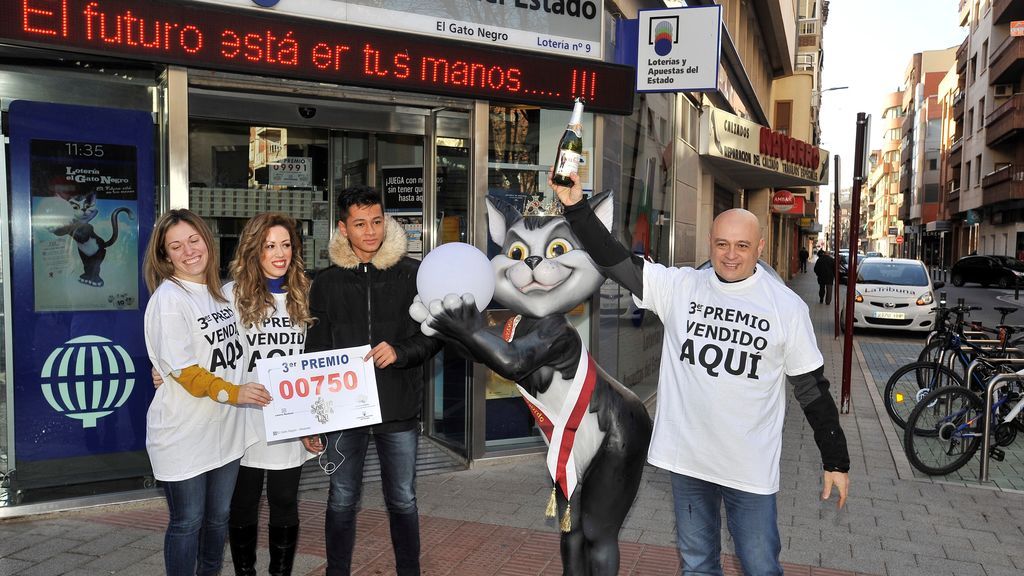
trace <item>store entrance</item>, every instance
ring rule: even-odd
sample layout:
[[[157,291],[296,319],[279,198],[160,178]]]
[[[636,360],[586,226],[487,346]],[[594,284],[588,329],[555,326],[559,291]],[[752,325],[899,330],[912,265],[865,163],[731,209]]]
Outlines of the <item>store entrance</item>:
[[[192,88],[189,100],[189,207],[206,218],[213,228],[224,278],[238,243],[238,235],[249,217],[265,211],[284,212],[299,220],[303,238],[303,256],[310,275],[330,265],[329,246],[339,220],[335,205],[338,192],[350,186],[369,185],[381,192],[385,211],[402,225],[407,235],[409,256],[420,259],[431,245],[467,240],[470,187],[471,130],[469,109],[310,99],[220,92],[204,88]],[[468,409],[472,364],[446,348],[428,366],[429,382],[425,385],[424,433],[460,456],[468,457],[469,420]]]

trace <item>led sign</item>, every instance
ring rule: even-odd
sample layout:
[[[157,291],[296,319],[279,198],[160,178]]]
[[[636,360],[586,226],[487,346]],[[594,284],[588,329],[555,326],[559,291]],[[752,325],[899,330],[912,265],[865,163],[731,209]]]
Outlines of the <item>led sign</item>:
[[[432,38],[277,15],[268,16],[250,11],[160,0],[0,0],[0,39],[14,43],[44,46],[156,62],[381,88],[568,108],[575,96],[585,97],[589,111],[622,114],[633,112],[634,72],[630,67],[585,60],[492,49]]]

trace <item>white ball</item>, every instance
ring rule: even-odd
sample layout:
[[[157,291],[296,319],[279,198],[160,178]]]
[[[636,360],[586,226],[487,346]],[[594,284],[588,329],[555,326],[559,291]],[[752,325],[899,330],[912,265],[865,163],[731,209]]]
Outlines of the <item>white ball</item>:
[[[494,271],[486,255],[474,246],[459,242],[451,242],[439,246],[429,252],[419,266],[416,283],[419,296],[427,307],[433,300],[443,300],[445,296],[452,294],[461,296],[467,293],[472,294],[478,309],[482,311],[492,299],[494,291]]]

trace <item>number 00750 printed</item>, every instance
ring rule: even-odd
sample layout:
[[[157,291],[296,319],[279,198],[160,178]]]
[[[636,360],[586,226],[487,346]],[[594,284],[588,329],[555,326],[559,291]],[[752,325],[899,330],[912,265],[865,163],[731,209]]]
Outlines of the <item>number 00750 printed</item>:
[[[370,349],[369,345],[357,347],[258,360],[257,367],[260,382],[267,388],[273,398],[272,402],[263,408],[266,437],[269,442],[381,423],[381,417],[373,362],[362,360]]]

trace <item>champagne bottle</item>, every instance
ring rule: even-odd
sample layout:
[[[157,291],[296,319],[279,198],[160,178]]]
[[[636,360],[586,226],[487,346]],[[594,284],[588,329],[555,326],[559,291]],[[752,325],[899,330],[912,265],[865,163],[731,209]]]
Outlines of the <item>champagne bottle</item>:
[[[578,172],[583,146],[581,121],[584,103],[582,98],[576,98],[571,117],[564,133],[559,141],[555,164],[553,168],[552,179],[553,184],[567,187],[573,185],[569,175],[574,172]]]

